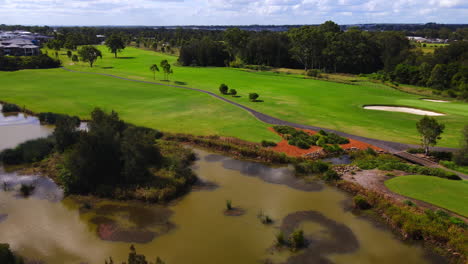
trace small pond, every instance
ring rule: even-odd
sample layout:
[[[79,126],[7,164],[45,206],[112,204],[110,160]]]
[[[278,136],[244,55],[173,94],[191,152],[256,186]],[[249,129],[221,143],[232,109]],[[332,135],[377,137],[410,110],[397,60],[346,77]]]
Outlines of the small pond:
[[[365,106],[362,108],[369,110],[387,111],[392,112],[397,112],[408,113],[417,115],[438,116],[443,116],[446,114],[431,111],[414,108],[409,107],[395,106],[381,106],[373,105],[371,106]]]

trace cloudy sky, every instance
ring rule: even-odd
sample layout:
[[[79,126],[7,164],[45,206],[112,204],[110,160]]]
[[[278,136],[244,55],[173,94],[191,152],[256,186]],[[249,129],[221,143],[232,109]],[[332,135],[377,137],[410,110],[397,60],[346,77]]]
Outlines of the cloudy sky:
[[[0,0],[0,24],[64,25],[234,25],[257,24],[314,24],[321,23],[327,20],[332,20],[340,24],[385,22],[390,23],[424,23],[428,22],[447,23],[468,23],[468,0],[308,0],[128,0]]]

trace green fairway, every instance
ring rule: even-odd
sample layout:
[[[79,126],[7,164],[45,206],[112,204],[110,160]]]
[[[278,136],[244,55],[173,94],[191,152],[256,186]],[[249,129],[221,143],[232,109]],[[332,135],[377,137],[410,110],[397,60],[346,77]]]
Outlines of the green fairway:
[[[444,179],[430,176],[413,175],[411,176],[402,176],[391,179],[385,182],[385,185],[392,191],[402,195],[424,201],[452,211],[464,216],[468,216],[468,181],[457,181]]]
[[[152,81],[153,75],[149,68],[151,64],[159,64],[161,60],[166,59],[173,64],[174,74],[170,76],[171,83],[202,89],[218,93],[218,88],[221,83],[226,83],[229,87],[237,90],[239,97],[225,96],[232,100],[278,118],[298,123],[334,129],[362,136],[413,144],[419,143],[419,138],[414,124],[422,117],[417,115],[368,110],[364,110],[362,106],[368,104],[401,105],[418,107],[448,114],[437,119],[446,124],[446,129],[439,146],[457,147],[462,127],[468,123],[468,104],[456,102],[446,103],[438,103],[423,101],[417,96],[401,92],[383,85],[364,81],[351,85],[317,80],[305,79],[301,75],[269,72],[250,72],[235,68],[193,67],[175,67],[176,57],[144,50],[128,47],[116,58],[102,46],[103,58],[98,60],[93,68],[86,63],[73,64],[62,51],[60,56],[67,68],[81,71],[106,73],[134,79]],[[242,114],[231,106],[226,106],[221,102],[217,102],[206,95],[198,95],[194,92],[181,92],[179,88],[165,87],[165,93],[157,92],[159,100],[165,101],[164,96],[169,95],[162,115],[156,116],[153,108],[147,108],[155,98],[142,94],[138,103],[125,103],[127,94],[135,95],[133,87],[138,85],[119,80],[113,81],[109,78],[101,78],[96,84],[95,89],[86,92],[86,103],[90,105],[102,105],[109,108],[119,109],[122,114],[139,113],[131,117],[136,121],[151,119],[154,124],[160,124],[162,129],[206,134],[210,132],[225,135],[236,136],[243,139],[272,137],[262,133],[255,135],[259,127],[265,127],[246,114]],[[37,71],[21,71],[17,73],[0,73],[4,86],[1,99],[19,103],[29,100],[28,104],[30,108],[63,112],[72,110],[83,114],[82,109],[76,106],[81,99],[77,95],[54,105],[54,101],[64,100],[61,94],[55,91],[64,89],[61,80],[68,86],[85,87],[90,85],[95,76],[76,73],[68,73],[63,70],[39,70]],[[50,104],[33,100],[30,95],[39,90],[49,98]],[[224,112],[219,112],[219,108],[228,109],[230,114],[235,113],[249,118],[223,119]],[[170,120],[175,116],[180,116],[182,111],[189,124],[199,124],[199,128],[180,124],[179,120]],[[207,100],[208,104],[200,103],[196,109],[191,107],[195,102],[188,98],[181,99],[179,94],[194,96],[194,100]],[[264,102],[250,102],[247,95],[256,91]],[[114,85],[123,82],[121,91],[117,94],[112,93]],[[109,93],[120,100],[108,101]],[[40,80],[42,74],[55,81]],[[203,112],[210,112],[217,117],[207,117]],[[163,74],[157,73],[156,81],[160,82]],[[33,82],[28,83],[27,77],[37,77]],[[252,130],[243,130],[253,124]],[[151,88],[160,91],[164,89]]]
[[[37,112],[47,111],[77,115],[83,118],[87,118],[94,107],[100,107],[108,111],[113,110],[117,111],[124,120],[131,123],[159,129],[165,131],[206,135],[221,134],[227,136],[241,136],[243,139],[258,142],[264,139],[277,141],[280,137],[267,130],[267,125],[259,121],[249,113],[234,106],[222,102],[208,95],[193,91],[181,89],[172,89],[168,87],[127,81],[96,75],[84,75],[67,72],[61,69],[52,69],[50,70],[26,70],[14,72],[0,72],[0,77],[2,84],[0,100],[13,102]]]

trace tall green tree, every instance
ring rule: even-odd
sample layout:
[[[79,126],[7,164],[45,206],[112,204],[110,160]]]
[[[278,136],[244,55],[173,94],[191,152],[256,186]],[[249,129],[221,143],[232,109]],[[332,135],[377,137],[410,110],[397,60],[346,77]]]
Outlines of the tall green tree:
[[[87,46],[83,46],[78,50],[78,54],[81,59],[81,61],[88,62],[90,65],[90,67],[93,67],[94,62],[98,59],[96,58],[102,58],[102,54],[100,50],[95,47],[90,45],[85,45]]]
[[[317,27],[311,26],[304,26],[299,28],[294,28],[288,31],[288,35],[291,41],[292,46],[291,51],[295,59],[303,65],[305,71],[318,65],[318,60],[325,46],[325,42],[324,35]]]
[[[445,128],[445,124],[440,124],[435,118],[427,116],[425,116],[419,121],[418,121],[416,125],[417,129],[421,136],[421,142],[426,154],[427,156],[429,153],[429,147],[432,146],[436,145],[437,141],[437,140],[441,139],[440,135],[442,134]]]
[[[158,68],[157,64],[154,64],[150,66],[150,69],[153,73],[153,79],[155,80],[156,71],[157,72],[159,72],[159,66]]]
[[[78,139],[79,133],[77,130],[77,126],[79,125],[79,119],[72,117],[68,116],[64,116],[59,118],[56,122],[56,126],[53,133],[56,142],[55,145],[59,152],[63,152],[67,148],[72,145],[76,143]]]
[[[119,34],[112,34],[106,39],[105,44],[108,48],[110,52],[114,53],[115,57],[116,59],[117,57],[117,53],[122,51],[126,46],[125,41],[123,36]]]

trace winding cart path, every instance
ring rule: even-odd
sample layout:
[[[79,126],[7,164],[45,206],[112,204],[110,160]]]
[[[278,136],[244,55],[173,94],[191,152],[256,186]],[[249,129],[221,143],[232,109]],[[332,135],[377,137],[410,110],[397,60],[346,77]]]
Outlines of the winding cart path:
[[[251,108],[235,102],[212,92],[196,88],[149,81],[138,80],[132,79],[110,74],[77,71],[62,67],[64,70],[75,73],[100,75],[129,81],[177,88],[196,91],[204,93],[223,101],[243,109],[254,115],[257,119],[265,123],[273,125],[285,125],[305,129],[316,130],[314,131],[322,130],[335,133],[341,136],[349,138],[373,145],[395,155],[417,164],[430,167],[441,167],[440,165],[431,161],[424,159],[422,159],[404,151],[410,148],[416,148],[420,147],[419,145],[407,144],[370,138],[354,135],[339,131],[315,126],[294,123],[292,122],[283,120],[257,111]],[[456,149],[441,147],[435,147],[434,150],[443,151],[453,151]],[[461,177],[468,180],[468,175],[466,175],[456,172]]]

